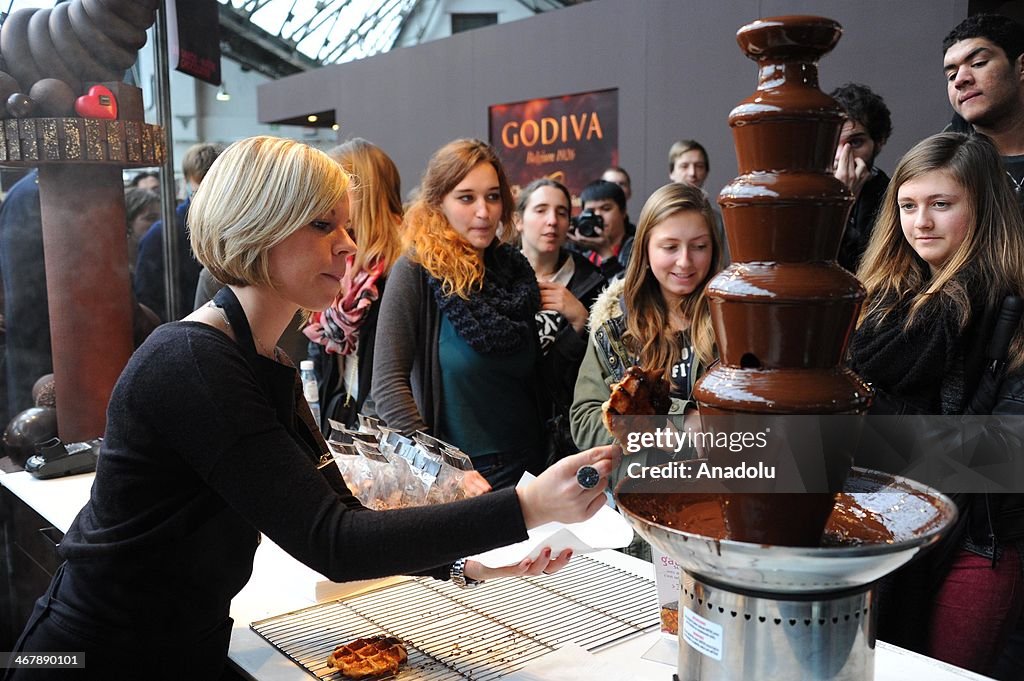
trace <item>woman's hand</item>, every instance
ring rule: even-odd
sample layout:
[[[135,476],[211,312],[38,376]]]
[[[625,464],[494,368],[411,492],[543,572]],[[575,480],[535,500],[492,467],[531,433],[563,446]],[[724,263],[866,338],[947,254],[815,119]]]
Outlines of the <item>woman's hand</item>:
[[[474,560],[467,560],[464,567],[464,573],[466,577],[480,581],[505,577],[547,574],[553,574],[567,565],[573,553],[571,549],[566,549],[556,556],[552,556],[551,548],[545,547],[537,558],[532,560],[528,557],[518,563],[498,568],[489,568]]]
[[[465,472],[463,479],[462,485],[467,497],[475,497],[491,491],[492,487],[480,473],[474,470]]]
[[[526,527],[530,529],[551,522],[560,522],[568,524],[584,521],[596,513],[605,502],[604,491],[608,486],[607,478],[621,460],[621,450],[616,444],[593,448],[565,458],[552,465],[538,477],[525,486],[516,488]],[[600,477],[598,484],[590,489],[583,488],[577,481],[577,470],[586,464],[596,469]]]
[[[845,184],[856,199],[861,190],[871,175],[871,170],[863,160],[854,156],[849,142],[841,145],[837,150],[834,173],[835,177]]]
[[[538,282],[541,298],[541,309],[546,310],[553,310],[563,315],[569,322],[577,333],[582,332],[587,322],[589,314],[586,308],[564,285],[553,282]]]

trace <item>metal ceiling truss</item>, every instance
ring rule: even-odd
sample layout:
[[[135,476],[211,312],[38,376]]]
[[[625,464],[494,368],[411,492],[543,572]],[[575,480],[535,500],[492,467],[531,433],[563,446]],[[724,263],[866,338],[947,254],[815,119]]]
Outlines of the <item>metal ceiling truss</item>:
[[[341,63],[386,51],[392,48],[410,17],[425,0],[384,0],[368,3],[357,0],[273,0],[219,0],[223,53],[243,65],[275,78],[333,63]],[[536,13],[573,5],[585,0],[515,0]],[[280,12],[280,7],[288,8],[276,32],[253,23],[253,17],[263,10]]]

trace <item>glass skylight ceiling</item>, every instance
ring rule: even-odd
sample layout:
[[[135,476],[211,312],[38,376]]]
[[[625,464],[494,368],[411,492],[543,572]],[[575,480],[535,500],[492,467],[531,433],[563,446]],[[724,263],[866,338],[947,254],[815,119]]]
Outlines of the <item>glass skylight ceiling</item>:
[[[323,64],[340,63],[362,58],[389,50],[394,44],[405,21],[420,0],[218,0],[247,16],[251,22],[268,33],[292,45],[301,53]]]

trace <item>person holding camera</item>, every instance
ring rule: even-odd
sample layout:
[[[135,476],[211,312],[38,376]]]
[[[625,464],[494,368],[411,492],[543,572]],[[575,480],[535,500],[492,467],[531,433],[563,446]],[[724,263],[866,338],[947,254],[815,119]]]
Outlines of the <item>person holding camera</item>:
[[[568,417],[578,372],[587,344],[587,324],[590,308],[608,282],[600,271],[583,256],[565,248],[570,223],[571,201],[569,190],[559,182],[548,178],[539,178],[527,185],[519,194],[513,221],[521,243],[521,250],[532,266],[537,278],[541,296],[541,309],[536,315],[538,333],[548,369],[543,372],[547,411],[544,415],[547,432],[547,460],[549,464],[577,451],[569,430]]]
[[[627,203],[631,198],[631,180],[630,176],[626,170],[619,166],[611,166],[605,170],[600,179],[618,184],[623,190]],[[624,220],[626,236],[635,236],[636,230],[636,225],[631,222],[628,212],[627,212]]]
[[[573,221],[569,239],[588,260],[599,268],[609,281],[625,270],[632,251],[633,237],[626,234],[626,195],[618,184],[598,179],[585,186],[580,196],[583,210]]]

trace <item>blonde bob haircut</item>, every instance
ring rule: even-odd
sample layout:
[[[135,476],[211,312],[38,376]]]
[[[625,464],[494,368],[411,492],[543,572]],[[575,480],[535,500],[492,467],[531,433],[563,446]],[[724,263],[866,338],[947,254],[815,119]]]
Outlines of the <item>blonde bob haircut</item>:
[[[399,230],[403,217],[399,171],[393,161],[382,149],[362,138],[354,138],[326,152],[350,175],[351,219],[358,249],[354,261],[355,272],[365,269],[369,263],[382,262],[386,274],[399,256],[402,248]]]
[[[348,177],[339,165],[324,153],[305,144],[290,140],[266,136],[258,136],[239,141],[229,146],[215,161],[194,196],[188,212],[188,223],[192,249],[197,259],[223,284],[240,286],[259,285],[272,286],[268,266],[268,251],[314,219],[329,213],[345,195],[349,185]]]
[[[648,250],[652,230],[671,216],[686,211],[697,212],[703,217],[712,247],[712,257],[707,276],[681,303],[681,311],[690,324],[689,332],[696,359],[706,367],[714,360],[715,340],[705,291],[707,282],[722,269],[722,245],[719,239],[712,208],[702,189],[679,183],[670,183],[656,190],[647,200],[641,212],[633,249],[625,275],[624,299],[627,312],[624,338],[627,348],[638,356],[640,365],[648,370],[661,369],[669,380],[672,366],[678,361],[683,348],[677,334],[665,332],[670,323],[670,313],[658,281],[651,270]]]
[[[961,330],[971,321],[971,299],[980,299],[988,309],[998,309],[1004,296],[1024,294],[1024,221],[997,150],[987,137],[978,134],[940,133],[919,142],[899,162],[887,189],[866,251],[857,274],[867,290],[858,325],[877,323],[898,311],[901,301],[912,301],[903,327],[908,330],[930,304],[944,301],[956,312]],[[963,188],[970,209],[967,233],[962,244],[933,275],[905,238],[901,226],[898,192],[904,183],[933,171],[945,171]],[[1009,352],[1011,370],[1024,366],[1024,326],[1018,325]]]
[[[484,266],[475,249],[450,224],[443,211],[442,204],[445,197],[479,164],[486,163],[495,168],[502,202],[498,238],[508,243],[515,234],[512,224],[514,202],[509,182],[495,150],[487,143],[477,139],[457,139],[437,150],[430,160],[421,182],[417,200],[410,206],[405,216],[403,238],[411,259],[421,264],[430,275],[441,281],[444,295],[456,295],[466,298],[483,284]]]

